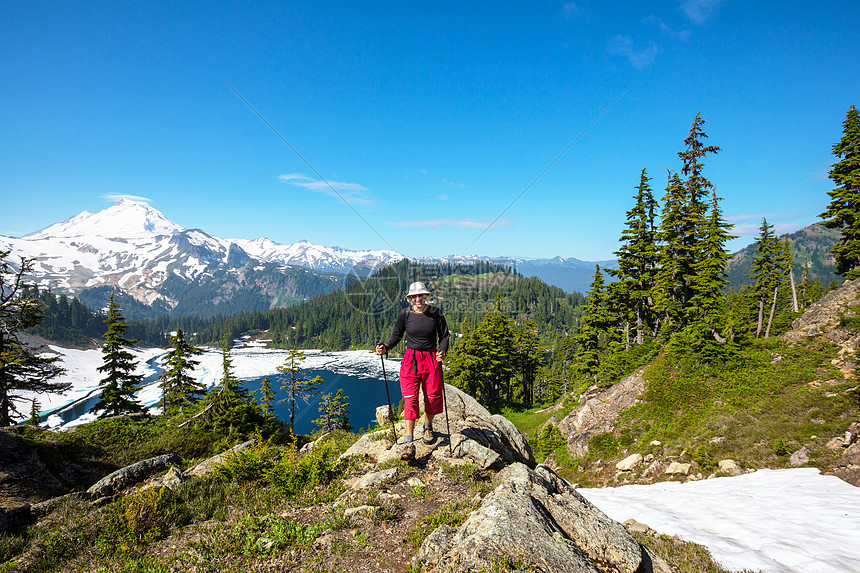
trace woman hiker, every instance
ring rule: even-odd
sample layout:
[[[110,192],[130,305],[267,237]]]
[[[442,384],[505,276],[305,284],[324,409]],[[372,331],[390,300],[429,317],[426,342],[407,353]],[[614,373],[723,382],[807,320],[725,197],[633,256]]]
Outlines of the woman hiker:
[[[401,363],[400,374],[401,391],[405,401],[404,416],[407,447],[401,459],[414,460],[415,448],[413,441],[415,423],[419,413],[419,388],[423,390],[425,405],[423,440],[426,444],[432,444],[435,440],[432,426],[433,418],[443,411],[443,379],[442,364],[449,345],[449,331],[441,309],[427,304],[429,293],[423,282],[415,282],[410,285],[407,298],[411,306],[400,310],[392,335],[387,343],[377,345],[376,350],[379,355],[385,354],[406,335],[406,349]]]

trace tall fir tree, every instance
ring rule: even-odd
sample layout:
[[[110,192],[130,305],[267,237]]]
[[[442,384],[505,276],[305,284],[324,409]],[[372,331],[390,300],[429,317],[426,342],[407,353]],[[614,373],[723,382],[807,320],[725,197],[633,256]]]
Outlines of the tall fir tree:
[[[659,325],[670,333],[678,330],[685,324],[686,292],[686,282],[692,271],[693,261],[691,254],[685,243],[686,239],[684,217],[685,202],[683,181],[677,173],[670,172],[663,202],[662,213],[658,234],[659,246],[659,267],[656,274],[656,285],[654,291],[655,309],[659,314]]]
[[[306,355],[294,346],[289,352],[284,364],[277,369],[282,375],[280,389],[286,391],[287,397],[281,402],[288,402],[290,411],[289,422],[289,428],[292,433],[294,426],[296,405],[298,400],[308,403],[311,398],[319,394],[319,387],[324,382],[320,376],[310,377],[301,365]]]
[[[35,393],[39,394],[64,392],[71,387],[71,382],[58,382],[53,379],[64,371],[56,362],[57,358],[41,356],[40,349],[28,346],[20,341],[20,333],[25,329],[39,324],[42,316],[38,300],[29,294],[35,290],[27,285],[26,278],[32,271],[32,259],[22,258],[16,270],[7,259],[9,252],[0,250],[0,427],[13,425],[18,417],[22,417],[27,414],[19,410],[17,404],[31,401],[23,393]]]
[[[649,184],[650,180],[644,168],[641,173],[633,208],[627,211],[627,220],[620,239],[622,246],[615,253],[619,269],[607,269],[608,273],[618,278],[619,303],[623,305],[625,311],[622,318],[628,325],[632,322],[635,333],[634,343],[643,344],[646,332],[653,333],[654,320],[653,311],[653,293],[656,277],[658,254],[656,218],[657,204]],[[624,326],[626,332],[630,326]]]
[[[577,347],[577,360],[580,374],[590,377],[596,381],[598,377],[598,368],[600,364],[600,354],[601,336],[606,336],[607,328],[611,323],[608,305],[608,296],[602,273],[599,265],[595,265],[595,273],[588,292],[579,331],[575,339]]]
[[[202,349],[189,345],[185,338],[184,333],[180,327],[170,336],[169,350],[164,360],[165,370],[159,378],[162,391],[162,412],[166,414],[183,405],[190,405],[200,400],[205,394],[204,386],[196,381],[189,373],[199,365],[199,361],[193,360],[193,356],[202,354]]]
[[[834,256],[837,272],[847,279],[860,278],[860,113],[855,106],[851,105],[843,122],[843,135],[839,142],[832,146],[832,153],[840,160],[832,166],[828,176],[837,186],[827,194],[832,198],[826,211],[818,216],[825,220],[821,224],[828,228],[841,230],[841,237],[831,251]]]
[[[765,309],[770,307],[771,298],[776,298],[784,268],[782,262],[781,245],[772,231],[773,226],[767,223],[766,218],[763,218],[759,236],[756,243],[751,270],[748,276],[753,282],[752,292],[756,315],[756,337],[759,337],[764,326]]]
[[[104,336],[105,342],[102,350],[104,363],[97,370],[106,375],[100,382],[102,393],[100,399],[92,408],[91,412],[102,411],[100,417],[114,416],[126,413],[143,412],[144,408],[134,397],[140,389],[139,384],[144,376],[134,373],[137,367],[133,354],[127,350],[138,341],[125,338],[125,329],[129,326],[124,321],[121,310],[114,301],[113,293],[110,295],[107,320],[108,329]]]
[[[262,381],[259,393],[259,399],[260,409],[263,416],[270,419],[275,417],[273,402],[275,392],[271,385],[271,380],[269,376],[265,376]]]
[[[733,226],[724,220],[716,193],[712,190],[710,210],[703,232],[701,255],[695,266],[695,281],[692,288],[695,294],[691,300],[692,317],[690,321],[697,333],[697,339],[725,343],[733,334],[723,332],[725,326],[723,318],[726,301],[725,289],[728,282],[725,271],[730,254],[725,247],[726,243],[736,237],[728,232]]]

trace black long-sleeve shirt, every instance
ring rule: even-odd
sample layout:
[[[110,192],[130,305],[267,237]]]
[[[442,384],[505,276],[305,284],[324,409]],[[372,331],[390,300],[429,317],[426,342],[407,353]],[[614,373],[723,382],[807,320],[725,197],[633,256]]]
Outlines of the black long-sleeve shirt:
[[[449,343],[449,330],[443,314],[440,308],[428,305],[423,313],[412,312],[411,307],[403,308],[398,316],[393,333],[386,344],[386,348],[393,348],[406,334],[406,347],[415,350],[430,350],[437,349],[446,354]]]

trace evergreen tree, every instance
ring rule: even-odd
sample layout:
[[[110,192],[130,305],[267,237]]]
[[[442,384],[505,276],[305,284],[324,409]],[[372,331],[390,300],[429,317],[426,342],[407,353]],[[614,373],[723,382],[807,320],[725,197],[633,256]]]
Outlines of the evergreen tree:
[[[135,395],[140,389],[138,385],[144,376],[134,373],[137,367],[134,357],[126,348],[132,347],[137,341],[125,339],[125,329],[129,326],[124,321],[121,310],[115,303],[112,295],[110,296],[107,320],[108,329],[104,336],[105,343],[102,349],[105,363],[97,369],[106,375],[100,382],[102,392],[100,400],[92,407],[91,412],[103,410],[101,417],[115,416],[126,413],[144,412],[143,406],[135,400]]]
[[[194,360],[190,357],[202,354],[202,350],[187,343],[180,327],[170,338],[169,351],[164,360],[165,370],[159,378],[162,391],[162,412],[166,414],[184,404],[191,404],[200,400],[205,395],[204,386],[196,381],[189,373],[199,365],[199,361]]]
[[[841,159],[830,169],[829,178],[838,186],[827,194],[832,198],[826,211],[818,216],[824,219],[822,225],[829,228],[840,229],[842,234],[838,242],[831,250],[835,259],[836,271],[847,279],[860,278],[860,113],[853,104],[847,112],[843,125],[843,136],[832,148],[832,154]]]
[[[258,405],[253,399],[250,393],[234,375],[232,369],[232,360],[226,337],[222,344],[222,375],[220,387],[212,388],[207,395],[206,418],[207,424],[217,431],[224,432],[229,436],[237,434],[245,434],[264,421]]]
[[[282,375],[280,389],[287,391],[287,397],[281,402],[288,402],[290,407],[289,429],[292,433],[294,426],[296,402],[299,398],[306,403],[313,397],[320,393],[318,389],[323,382],[322,377],[318,376],[312,378],[301,368],[301,363],[305,358],[304,353],[293,347],[289,352],[285,362],[278,370]]]
[[[749,277],[753,282],[753,299],[757,308],[756,337],[760,336],[764,323],[765,308],[769,306],[771,298],[776,299],[781,282],[784,269],[779,241],[772,232],[772,227],[764,217],[756,245],[756,253],[752,260],[752,268]]]
[[[692,271],[693,262],[690,256],[690,252],[685,245],[686,239],[684,221],[684,212],[685,206],[683,182],[677,173],[670,173],[663,202],[662,214],[658,234],[660,251],[655,292],[655,309],[659,312],[661,325],[670,332],[677,331],[684,323],[684,310],[686,306],[686,282]]]
[[[537,325],[531,321],[525,321],[519,328],[516,333],[515,346],[517,350],[517,363],[521,384],[520,389],[521,393],[520,400],[523,405],[530,406],[534,404],[534,386],[542,356],[539,343],[539,337]]]
[[[35,426],[39,426],[40,422],[40,405],[38,401],[33,397],[31,408],[30,418],[28,422],[31,425]]]
[[[21,394],[25,392],[38,394],[63,392],[71,388],[71,383],[52,380],[64,370],[55,363],[57,359],[40,356],[40,349],[27,346],[19,340],[21,330],[40,324],[42,316],[37,298],[27,296],[28,288],[25,278],[32,270],[32,260],[22,258],[17,270],[6,260],[10,251],[0,251],[0,427],[12,425],[15,417],[23,414],[16,406],[16,402],[29,401]]]
[[[658,250],[657,243],[657,230],[655,224],[657,205],[652,193],[646,171],[642,169],[633,209],[627,211],[627,221],[620,240],[623,244],[616,253],[619,269],[606,271],[619,279],[618,291],[624,295],[620,302],[625,310],[624,321],[629,324],[631,320],[635,326],[635,344],[644,343],[645,332],[653,330],[653,292],[656,276]],[[629,330],[629,326],[625,326],[625,332]]]
[[[736,236],[730,235],[729,230],[732,226],[723,219],[718,197],[712,191],[710,212],[703,233],[701,257],[695,266],[695,280],[693,287],[695,294],[691,301],[691,308],[695,314],[692,321],[699,340],[716,340],[722,343],[726,342],[723,331],[725,325],[723,319],[726,300],[725,290],[727,282],[725,271],[730,254],[725,250],[725,244]]]
[[[341,430],[350,430],[349,417],[350,411],[348,410],[349,402],[347,402],[348,396],[343,394],[343,389],[339,389],[336,394],[329,393],[322,396],[319,407],[320,417],[312,422],[324,431]]]
[[[601,334],[605,336],[607,327],[610,323],[607,292],[600,267],[595,265],[595,273],[586,299],[579,332],[575,339],[578,349],[577,360],[581,373],[591,377],[596,381],[598,376],[598,368],[600,364],[600,356]]]
[[[259,403],[261,412],[265,418],[273,418],[275,417],[273,405],[273,400],[275,393],[271,386],[271,378],[266,375],[261,382]]]
[[[511,380],[515,371],[516,349],[511,319],[502,313],[500,303],[497,299],[495,311],[488,314],[474,330],[468,331],[453,349],[448,362],[451,383],[487,404],[498,404],[504,399],[510,401],[512,397]]]

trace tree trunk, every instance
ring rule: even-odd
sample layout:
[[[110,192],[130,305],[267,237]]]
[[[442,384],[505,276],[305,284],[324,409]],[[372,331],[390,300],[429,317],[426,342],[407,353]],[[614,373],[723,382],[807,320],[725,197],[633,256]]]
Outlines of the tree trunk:
[[[756,339],[760,335],[763,324],[763,312],[764,298],[760,296],[758,317],[756,333]]]
[[[770,329],[771,331],[772,322],[774,317],[776,306],[777,301],[778,287],[774,288],[774,294],[766,330],[765,333],[765,338],[769,337]]]
[[[790,269],[789,272],[790,283],[792,295],[792,309],[794,313],[799,312],[798,300],[796,288],[795,283],[793,276],[793,269]]]

